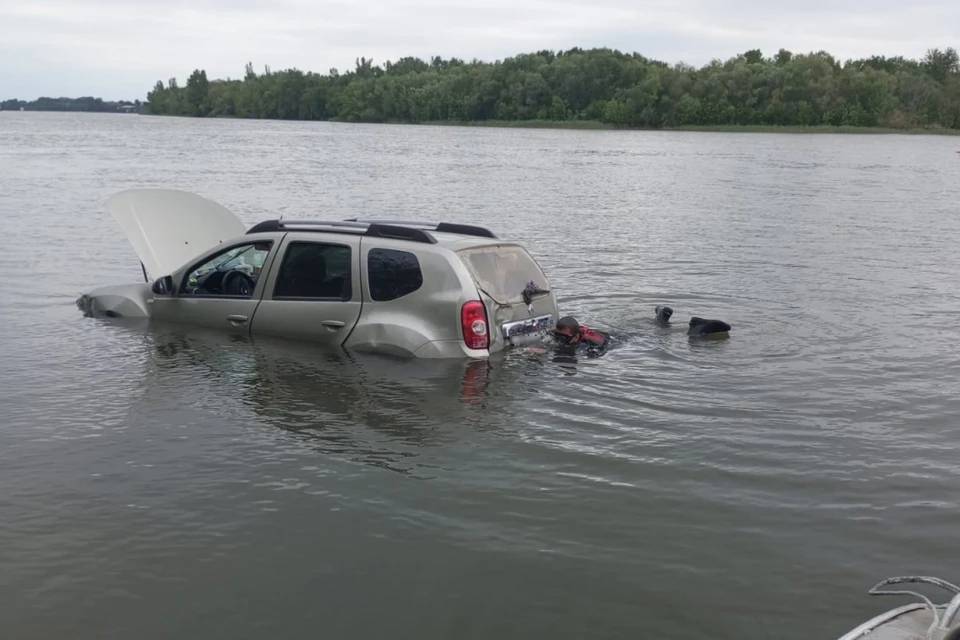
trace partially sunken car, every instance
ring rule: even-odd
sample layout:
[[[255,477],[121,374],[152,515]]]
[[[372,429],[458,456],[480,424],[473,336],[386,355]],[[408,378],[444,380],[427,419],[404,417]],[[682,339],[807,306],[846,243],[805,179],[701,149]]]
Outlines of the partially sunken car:
[[[131,189],[112,196],[106,205],[140,258],[145,283],[102,287],[81,296],[77,304],[87,315],[144,318],[216,328],[227,331],[313,341],[346,348],[422,358],[486,358],[508,346],[536,339],[555,324],[558,315],[556,301],[541,266],[522,245],[501,240],[485,227],[463,224],[350,219],[335,221],[270,219],[249,228],[225,207],[193,193],[169,189]]]

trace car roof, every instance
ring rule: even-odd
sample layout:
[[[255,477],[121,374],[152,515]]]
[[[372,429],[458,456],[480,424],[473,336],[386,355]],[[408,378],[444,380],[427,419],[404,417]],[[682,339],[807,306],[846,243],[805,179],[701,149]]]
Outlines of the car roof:
[[[362,220],[354,219],[334,221],[326,220],[286,220],[278,219],[262,221],[247,230],[246,235],[260,234],[269,232],[328,233],[385,238],[393,240],[405,240],[412,243],[445,248],[454,251],[498,244],[517,244],[499,239],[491,230],[480,226],[456,223],[413,222],[384,220]]]

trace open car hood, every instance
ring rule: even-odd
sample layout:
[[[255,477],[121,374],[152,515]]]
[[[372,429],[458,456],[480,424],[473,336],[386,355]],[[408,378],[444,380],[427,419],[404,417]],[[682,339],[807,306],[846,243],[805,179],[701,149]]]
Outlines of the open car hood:
[[[193,193],[173,189],[141,188],[119,192],[108,199],[107,208],[121,228],[142,262],[148,278],[153,279],[170,274],[209,248],[244,234],[248,228],[243,222],[223,206]]]

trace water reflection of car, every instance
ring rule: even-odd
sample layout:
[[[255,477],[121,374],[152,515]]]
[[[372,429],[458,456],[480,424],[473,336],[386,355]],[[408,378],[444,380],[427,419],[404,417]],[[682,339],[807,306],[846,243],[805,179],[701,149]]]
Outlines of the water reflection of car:
[[[376,354],[352,354],[275,338],[256,338],[203,329],[194,330],[177,324],[159,323],[147,330],[139,323],[118,322],[118,328],[130,337],[129,343],[145,347],[144,388],[135,408],[136,412],[177,411],[169,402],[170,392],[178,396],[180,407],[198,407],[229,422],[243,422],[242,415],[252,413],[258,421],[289,433],[320,452],[410,475],[419,475],[417,459],[424,448],[463,438],[461,430],[494,429],[499,424],[489,416],[501,412],[519,390],[511,381],[521,374],[507,372],[502,382],[496,385],[498,368],[488,360],[402,360]]]
[[[87,314],[157,319],[251,335],[269,335],[417,358],[485,358],[512,345],[529,341],[553,325],[558,316],[556,301],[543,270],[522,244],[501,240],[485,227],[464,224],[363,220],[327,221],[266,220],[249,229],[227,209],[195,194],[167,189],[136,189],[116,194],[107,205],[140,257],[146,283],[98,288],[77,301]]]

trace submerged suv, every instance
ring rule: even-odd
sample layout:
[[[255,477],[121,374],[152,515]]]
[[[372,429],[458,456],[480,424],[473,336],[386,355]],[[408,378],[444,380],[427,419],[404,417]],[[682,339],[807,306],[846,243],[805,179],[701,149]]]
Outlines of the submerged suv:
[[[85,310],[110,316],[137,316],[239,332],[313,341],[355,349],[426,358],[486,357],[511,345],[534,339],[557,322],[557,303],[542,268],[522,245],[501,240],[486,228],[463,224],[359,220],[266,220],[249,229],[224,207],[191,193],[164,189],[135,189],[114,195],[107,205],[139,255],[146,283],[98,289],[80,299]]]

